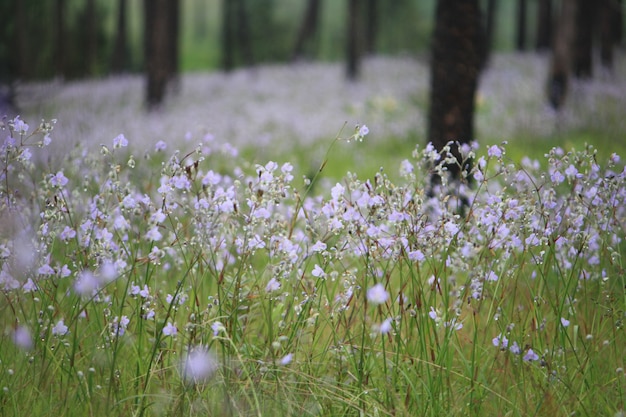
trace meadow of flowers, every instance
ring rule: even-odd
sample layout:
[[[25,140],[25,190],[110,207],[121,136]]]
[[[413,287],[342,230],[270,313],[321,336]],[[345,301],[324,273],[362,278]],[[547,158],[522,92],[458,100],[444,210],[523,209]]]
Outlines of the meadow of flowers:
[[[602,159],[591,145],[577,150],[554,148],[540,160],[510,161],[505,143],[463,145],[462,154],[475,162],[461,181],[448,181],[443,165],[448,159],[429,146],[418,146],[396,167],[386,167],[368,179],[351,172],[336,181],[326,177],[327,162],[336,149],[365,148],[384,127],[404,131],[392,99],[382,104],[387,114],[372,112],[373,124],[346,127],[333,139],[324,141],[320,165],[311,176],[287,160],[249,161],[238,149],[243,143],[194,129],[154,133],[151,127],[101,137],[118,119],[106,118],[82,146],[67,146],[62,119],[41,122],[19,117],[6,121],[0,145],[0,415],[98,416],[379,415],[623,416],[626,402],[625,358],[626,280],[622,258],[625,252],[626,190],[624,163],[616,153]],[[84,130],[90,121],[71,120],[71,125]],[[429,179],[436,173],[443,183],[432,189]]]

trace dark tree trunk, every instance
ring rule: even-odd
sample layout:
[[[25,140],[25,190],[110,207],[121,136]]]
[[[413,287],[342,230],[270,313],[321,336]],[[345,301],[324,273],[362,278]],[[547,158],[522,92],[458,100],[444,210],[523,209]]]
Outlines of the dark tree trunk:
[[[254,62],[250,37],[250,31],[246,6],[244,0],[223,0],[222,6],[223,10],[222,19],[222,69],[226,72],[232,71],[238,63],[238,57],[246,66],[252,66]]]
[[[518,0],[517,15],[517,22],[516,45],[516,49],[519,51],[524,51],[526,48],[526,38],[527,16],[527,0]]]
[[[168,27],[168,43],[167,48],[168,60],[167,58],[168,66],[168,83],[173,87],[174,91],[178,91],[180,82],[179,77],[179,46],[180,12],[180,0],[169,0],[168,5],[167,21]]]
[[[98,27],[95,0],[87,0],[85,11],[84,31],[86,42],[86,66],[84,69],[85,75],[92,76],[97,73],[98,63]]]
[[[15,18],[14,22],[15,44],[16,66],[16,75],[20,78],[29,78],[31,73],[28,58],[29,54],[28,45],[28,31],[26,7],[24,0],[15,0]]]
[[[128,70],[129,66],[128,57],[129,57],[127,39],[127,32],[126,28],[127,17],[126,0],[118,0],[115,41],[112,59],[111,68],[113,73],[122,73]]]
[[[307,53],[307,46],[315,37],[318,29],[321,1],[319,0],[308,0],[306,8],[298,34],[292,55],[292,60],[297,60],[304,56],[311,56],[315,54],[311,52]]]
[[[593,61],[592,57],[593,41],[594,23],[598,0],[577,0],[576,25],[575,46],[574,59],[574,75],[578,78],[591,78],[593,73]]]
[[[615,45],[621,45],[622,41],[623,33],[623,0],[611,0],[613,22],[611,26],[613,27],[613,40]]]
[[[235,66],[234,59],[234,33],[235,9],[233,0],[222,0],[222,30],[221,41],[222,45],[221,65],[223,71],[228,72],[232,70]]]
[[[363,43],[361,13],[361,0],[348,0],[347,21],[346,65],[346,75],[349,80],[357,80],[360,74],[360,68]]]
[[[370,54],[374,54],[376,51],[376,41],[378,33],[378,17],[379,13],[378,0],[367,0],[366,9],[366,17],[364,35],[364,48],[366,53]]]
[[[577,0],[562,0],[561,9],[559,14],[552,54],[547,90],[548,99],[551,106],[556,110],[560,109],[564,104],[567,93],[569,81],[575,37],[576,25],[576,16]]]
[[[164,99],[169,75],[169,68],[171,64],[168,61],[168,27],[168,4],[169,0],[144,0],[145,24],[145,62],[147,77],[146,102],[148,110],[154,110],[160,107]]]
[[[537,25],[536,50],[539,51],[549,50],[551,46],[552,42],[552,0],[538,0],[537,17]]]
[[[255,62],[252,45],[250,26],[246,4],[246,0],[237,0],[237,20],[236,24],[238,48],[241,52],[243,61],[246,66],[253,66]]]
[[[494,38],[495,26],[496,21],[495,18],[497,11],[498,0],[488,0],[486,9],[485,18],[485,54],[484,59],[483,66],[486,66],[490,55],[493,49],[493,42]]]
[[[67,73],[66,53],[67,45],[65,31],[65,12],[66,14],[65,0],[56,0],[55,5],[55,45],[54,49],[55,71],[57,77],[65,77]]]
[[[474,127],[473,123],[475,98],[480,71],[484,59],[485,47],[485,40],[478,0],[438,0],[436,10],[436,19],[432,42],[430,100],[428,134],[428,139],[439,151],[449,142],[468,143],[474,139]],[[457,178],[460,173],[460,164],[448,165],[448,170]],[[451,150],[460,162],[458,147],[453,144]]]
[[[613,25],[614,23],[612,5],[612,0],[600,0],[601,2],[599,9],[598,21],[600,46],[600,58],[602,66],[612,71],[613,65],[613,49],[614,43],[613,34],[614,30]]]

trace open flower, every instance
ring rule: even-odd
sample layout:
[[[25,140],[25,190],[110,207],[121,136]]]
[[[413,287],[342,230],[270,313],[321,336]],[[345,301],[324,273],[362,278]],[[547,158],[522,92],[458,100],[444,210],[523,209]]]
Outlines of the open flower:
[[[378,283],[372,287],[367,290],[367,298],[370,303],[377,305],[385,303],[389,299],[389,295],[385,288],[382,284]]]

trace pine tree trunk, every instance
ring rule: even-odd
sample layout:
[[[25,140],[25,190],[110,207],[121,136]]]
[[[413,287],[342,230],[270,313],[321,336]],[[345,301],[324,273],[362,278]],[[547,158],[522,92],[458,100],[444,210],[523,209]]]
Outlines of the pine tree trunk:
[[[318,26],[321,4],[320,0],[308,0],[301,26],[300,27],[294,48],[292,54],[292,60],[297,60],[304,56],[307,56],[307,46],[316,35]]]
[[[480,70],[484,59],[485,41],[478,0],[438,0],[436,10],[436,20],[432,43],[430,101],[428,135],[428,140],[440,151],[449,142],[470,143],[474,138],[474,115],[475,95],[478,84]],[[452,164],[447,169],[458,178],[461,170],[458,164]],[[460,162],[458,147],[453,145],[451,150]]]
[[[128,52],[126,23],[127,19],[126,0],[118,0],[115,41],[112,59],[111,68],[113,73],[121,73],[128,70]]]
[[[519,51],[524,51],[526,47],[526,35],[527,17],[527,4],[526,0],[518,0],[517,17],[516,49]]]
[[[356,80],[360,74],[360,65],[362,50],[361,8],[360,0],[348,0],[347,21],[347,33],[346,56],[346,61],[347,65],[346,70],[346,75],[349,80]]]
[[[567,93],[569,81],[575,37],[577,0],[562,0],[561,10],[560,11],[552,54],[549,79],[548,78],[547,92],[549,103],[556,110],[560,109],[564,104]]]
[[[537,17],[537,25],[536,50],[538,51],[549,50],[551,46],[552,40],[552,0],[538,0]]]
[[[159,108],[164,99],[169,74],[168,67],[171,63],[168,63],[168,18],[167,13],[169,0],[144,0],[145,14],[145,59],[147,78],[146,102],[148,110],[154,110]]]
[[[592,57],[593,41],[594,23],[597,6],[597,0],[592,1],[588,0],[578,0],[576,16],[576,32],[575,41],[574,64],[574,75],[578,78],[591,78],[593,74],[593,61]]]

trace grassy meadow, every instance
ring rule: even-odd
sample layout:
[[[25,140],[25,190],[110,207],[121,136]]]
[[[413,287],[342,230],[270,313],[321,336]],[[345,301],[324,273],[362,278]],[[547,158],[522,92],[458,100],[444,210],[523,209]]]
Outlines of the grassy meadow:
[[[260,67],[224,74],[193,73],[182,76],[178,91],[158,114],[143,113],[142,79],[132,76],[66,83],[23,84],[19,90],[21,117],[6,121],[0,142],[0,415],[249,416],[623,416],[626,402],[626,276],[624,268],[626,214],[625,127],[626,77],[621,56],[614,72],[573,86],[568,107],[558,115],[545,107],[542,93],[547,59],[541,55],[494,55],[477,97],[476,142],[462,147],[463,155],[475,162],[463,181],[447,181],[440,155],[425,143],[428,72],[425,63],[411,58],[369,58],[360,83],[345,83],[340,64],[320,63]],[[441,186],[429,186],[433,173],[443,177]]]

